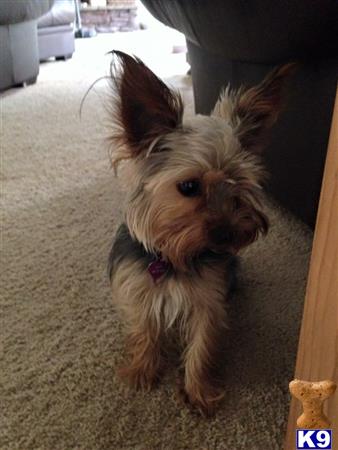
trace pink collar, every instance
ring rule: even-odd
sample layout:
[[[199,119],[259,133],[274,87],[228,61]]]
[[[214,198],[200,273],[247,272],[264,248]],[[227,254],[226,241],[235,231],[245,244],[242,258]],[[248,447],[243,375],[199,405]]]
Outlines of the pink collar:
[[[154,283],[157,283],[168,271],[169,267],[169,263],[163,259],[161,255],[158,255],[156,259],[150,263],[149,264],[147,269],[150,275],[152,276]]]

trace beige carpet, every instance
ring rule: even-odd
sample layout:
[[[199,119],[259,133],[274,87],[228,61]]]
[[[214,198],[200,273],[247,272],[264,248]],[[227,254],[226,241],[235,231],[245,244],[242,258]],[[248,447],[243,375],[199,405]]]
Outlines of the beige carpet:
[[[1,378],[0,449],[35,450],[109,449],[114,450],[200,450],[281,449],[289,403],[288,382],[292,377],[312,235],[306,228],[275,207],[270,207],[271,231],[268,237],[252,246],[243,257],[240,288],[231,305],[230,313],[232,329],[226,337],[228,350],[225,375],[226,396],[215,418],[207,420],[195,415],[176,403],[174,373],[168,373],[159,388],[148,394],[129,392],[115,376],[115,368],[122,359],[123,337],[121,325],[113,310],[106,273],[106,261],[115,228],[121,217],[121,199],[102,140],[105,135],[103,103],[105,96],[105,84],[99,84],[86,101],[81,122],[78,113],[81,99],[91,82],[107,70],[99,61],[80,57],[68,62],[51,62],[42,66],[39,82],[34,86],[9,92],[1,98],[2,212],[1,308],[0,349]],[[191,88],[189,78],[178,76],[170,80],[183,91],[191,108]],[[94,43],[87,41],[78,51],[83,57]],[[168,66],[173,57],[166,54]]]

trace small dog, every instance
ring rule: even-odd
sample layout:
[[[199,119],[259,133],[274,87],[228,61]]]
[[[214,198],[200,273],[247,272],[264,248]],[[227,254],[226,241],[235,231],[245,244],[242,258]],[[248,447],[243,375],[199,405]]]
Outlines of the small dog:
[[[159,376],[163,361],[163,341],[171,328],[178,329],[184,348],[182,360],[184,371],[183,391],[186,401],[204,414],[210,415],[223,395],[221,386],[216,382],[215,369],[219,363],[223,337],[227,326],[226,300],[234,277],[234,258],[239,250],[255,241],[260,234],[267,234],[268,220],[262,209],[262,184],[266,176],[260,155],[267,131],[276,121],[281,106],[282,88],[291,68],[291,64],[276,69],[258,86],[236,92],[226,89],[217,102],[210,116],[198,115],[183,122],[183,103],[180,95],[170,89],[140,60],[115,50],[111,73],[114,91],[114,119],[115,131],[112,138],[112,160],[115,167],[123,159],[122,176],[126,189],[125,223],[120,226],[109,259],[109,268],[115,305],[124,315],[128,329],[127,351],[131,360],[119,372],[135,388],[149,389]]]

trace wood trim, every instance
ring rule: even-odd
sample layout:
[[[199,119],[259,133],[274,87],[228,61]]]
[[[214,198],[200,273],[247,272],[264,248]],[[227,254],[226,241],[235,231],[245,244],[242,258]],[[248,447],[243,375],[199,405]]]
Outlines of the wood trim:
[[[312,251],[299,343],[295,374],[295,378],[309,381],[318,381],[328,379],[338,382],[338,89],[337,91],[323,180]],[[284,450],[295,450],[296,446],[295,441],[296,420],[301,413],[301,406],[299,401],[292,399],[290,407],[288,424]],[[333,431],[333,449],[338,450],[338,391],[325,403],[324,410],[330,420]]]

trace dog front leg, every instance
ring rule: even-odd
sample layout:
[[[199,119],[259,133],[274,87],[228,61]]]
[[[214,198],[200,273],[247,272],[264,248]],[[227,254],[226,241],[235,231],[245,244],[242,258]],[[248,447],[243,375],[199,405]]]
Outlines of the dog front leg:
[[[157,380],[159,375],[161,362],[160,339],[160,330],[150,322],[141,320],[138,324],[134,326],[127,339],[127,345],[126,347],[129,360],[124,366],[119,369],[119,376],[124,379],[134,388],[146,390],[150,389]]]
[[[209,300],[203,300],[207,303],[202,306],[197,304],[194,308],[188,325],[187,336],[187,347],[184,356],[185,371],[184,388],[185,399],[194,407],[200,410],[201,414],[208,415],[213,414],[215,407],[224,395],[223,390],[217,378],[217,370],[220,364],[222,340],[226,326],[226,314],[223,303],[217,301],[213,302]]]

